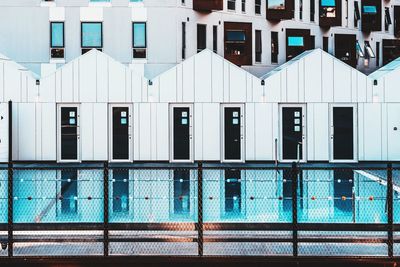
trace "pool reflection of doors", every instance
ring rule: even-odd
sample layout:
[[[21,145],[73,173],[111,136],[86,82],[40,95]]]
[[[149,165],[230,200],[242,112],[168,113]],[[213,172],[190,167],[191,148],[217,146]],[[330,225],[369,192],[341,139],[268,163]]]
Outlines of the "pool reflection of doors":
[[[294,160],[304,160],[305,137],[304,130],[305,121],[304,106],[291,106],[281,106],[281,141],[282,139],[281,148],[281,158],[283,161]]]

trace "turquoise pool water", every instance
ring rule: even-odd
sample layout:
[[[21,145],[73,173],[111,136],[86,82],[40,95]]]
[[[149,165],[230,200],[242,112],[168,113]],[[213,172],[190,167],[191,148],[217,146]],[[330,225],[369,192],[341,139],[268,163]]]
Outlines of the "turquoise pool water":
[[[93,170],[66,171],[54,170],[14,170],[14,223],[93,222],[103,222],[103,170]],[[203,208],[204,222],[291,222],[292,218],[292,179],[290,171],[260,170],[203,170]],[[303,170],[298,180],[298,222],[333,223],[385,223],[387,215],[385,172],[317,170]],[[193,222],[197,220],[197,171],[145,170],[111,170],[109,183],[110,215],[110,222]],[[0,171],[0,222],[7,223],[7,170]],[[395,186],[394,195],[394,221],[400,223],[400,217],[400,190]]]

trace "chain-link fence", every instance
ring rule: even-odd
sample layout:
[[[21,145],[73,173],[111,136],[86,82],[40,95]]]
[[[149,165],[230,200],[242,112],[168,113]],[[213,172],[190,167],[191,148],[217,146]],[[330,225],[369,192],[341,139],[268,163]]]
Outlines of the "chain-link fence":
[[[10,164],[7,168],[0,169],[0,256],[67,256],[116,255],[227,256],[292,256],[395,257],[400,255],[400,170],[390,165],[378,168],[297,166],[278,167],[222,166],[200,164],[183,167],[173,165],[162,167],[109,166],[105,165],[68,167],[54,166],[28,168]]]

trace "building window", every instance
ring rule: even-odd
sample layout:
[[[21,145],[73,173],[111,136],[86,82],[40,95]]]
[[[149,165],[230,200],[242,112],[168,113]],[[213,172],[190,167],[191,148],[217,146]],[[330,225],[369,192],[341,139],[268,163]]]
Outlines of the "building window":
[[[302,20],[303,18],[303,0],[299,0],[299,19]]]
[[[380,63],[379,65],[380,61],[379,63],[380,59],[380,42],[376,42],[376,66],[379,67]]]
[[[400,37],[400,6],[394,6],[394,36],[396,37]]]
[[[269,0],[268,3],[268,9],[272,9],[283,10],[285,9],[285,0]]]
[[[358,27],[358,22],[361,18],[359,7],[358,1],[355,1],[354,4],[354,27]]]
[[[369,41],[365,41],[364,44],[364,49],[365,53],[364,51],[365,58],[375,58],[375,55],[370,45]]]
[[[146,58],[147,54],[146,52],[147,48],[147,44],[146,23],[144,22],[134,22],[133,25],[133,35],[132,33],[133,39],[133,58]]]
[[[51,49],[50,54],[51,54],[51,58],[58,59],[63,59],[64,57],[64,22],[51,22],[50,25],[50,36],[51,34],[50,41],[50,45]]]
[[[261,13],[261,0],[255,0],[255,14],[256,14],[260,15]]]
[[[206,47],[206,29],[207,29],[206,25],[200,24],[198,24],[197,27],[197,52],[199,52],[205,49]]]
[[[241,8],[243,13],[247,12],[246,11],[246,0],[241,0]]]
[[[87,52],[91,49],[95,48],[101,51],[102,51],[103,42],[102,37],[102,23],[100,22],[82,22],[81,25],[81,40],[82,54],[86,53]]]
[[[310,21],[313,22],[315,21],[315,0],[310,0]]]
[[[261,63],[262,59],[262,34],[261,30],[256,30],[255,33],[255,60],[257,63]]]
[[[321,15],[319,16],[323,17],[332,18],[336,17],[336,5],[335,0],[321,0]]]
[[[227,32],[227,36],[226,43],[227,53],[231,55],[235,55],[239,56],[243,54],[245,49],[246,36],[245,31],[241,30],[228,30]]]
[[[278,63],[278,55],[279,49],[278,36],[278,32],[271,32],[271,63]]]
[[[360,57],[364,57],[364,53],[359,42],[357,40],[356,42],[356,46],[357,56]]]
[[[228,60],[235,64],[240,66],[245,65],[253,65],[253,32],[251,23],[225,22],[224,25],[224,57]]]
[[[227,5],[228,10],[235,10],[236,8],[236,0],[228,0]]]
[[[183,61],[186,57],[186,22],[182,22],[182,37],[181,35],[182,41],[182,59]]]
[[[390,14],[390,9],[387,7],[385,7],[385,31],[388,31],[389,29],[389,25],[393,24],[392,23],[392,22]]]
[[[329,48],[329,37],[323,37],[323,50],[326,52],[328,52]]]
[[[218,27],[219,26],[215,25],[213,27],[213,52],[216,53],[217,53],[218,49]]]

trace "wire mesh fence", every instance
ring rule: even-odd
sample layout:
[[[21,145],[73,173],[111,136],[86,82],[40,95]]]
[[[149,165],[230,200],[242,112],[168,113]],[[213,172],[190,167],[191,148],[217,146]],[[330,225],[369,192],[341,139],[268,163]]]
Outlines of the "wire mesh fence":
[[[355,257],[400,257],[400,169],[393,169],[390,164],[385,168],[329,167],[324,168],[302,166],[282,167],[236,167],[207,166],[175,167],[109,167],[106,162],[103,167],[36,167],[28,168],[10,165],[9,168],[0,169],[0,257],[59,256],[112,256],[117,255],[222,256],[332,256]]]

